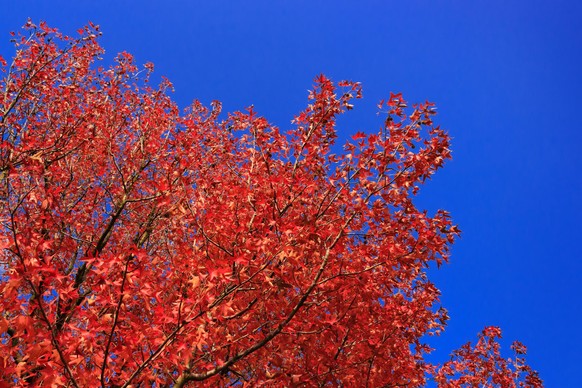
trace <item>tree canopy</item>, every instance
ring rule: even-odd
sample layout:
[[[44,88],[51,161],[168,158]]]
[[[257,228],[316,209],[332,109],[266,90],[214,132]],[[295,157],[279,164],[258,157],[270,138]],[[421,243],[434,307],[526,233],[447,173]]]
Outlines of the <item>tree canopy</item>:
[[[500,356],[498,327],[485,328],[475,345],[466,344],[441,366],[426,361],[430,337],[444,331],[448,313],[439,303],[439,291],[426,275],[429,266],[447,263],[450,246],[460,232],[445,210],[431,214],[416,207],[413,200],[421,185],[451,157],[447,133],[433,123],[436,108],[429,102],[409,106],[401,94],[392,94],[378,105],[383,120],[377,133],[355,133],[341,150],[336,144],[336,121],[363,93],[358,82],[333,82],[323,75],[316,77],[306,109],[295,116],[290,130],[276,128],[252,108],[223,115],[219,101],[207,107],[196,101],[182,113],[170,96],[171,83],[164,79],[158,87],[150,86],[151,63],[139,68],[128,53],[120,53],[110,68],[100,67],[99,28],[93,24],[79,30],[76,37],[65,36],[47,25],[28,23],[23,33],[13,35],[17,52],[10,64],[0,57],[0,267],[0,386],[188,386],[360,386],[419,387],[432,381],[441,387],[479,386],[540,387],[543,383],[524,361],[525,346],[514,342],[515,357],[507,359]]]

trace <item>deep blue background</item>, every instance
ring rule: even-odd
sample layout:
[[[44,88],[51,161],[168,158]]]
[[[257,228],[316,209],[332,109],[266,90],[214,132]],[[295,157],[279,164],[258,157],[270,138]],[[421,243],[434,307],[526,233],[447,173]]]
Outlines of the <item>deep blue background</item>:
[[[513,339],[521,339],[529,348],[529,361],[550,387],[579,387],[581,354],[581,297],[582,137],[582,3],[578,1],[271,1],[4,1],[0,13],[0,53],[9,59],[13,53],[8,32],[19,29],[29,16],[36,22],[44,20],[70,34],[90,20],[102,27],[106,61],[121,50],[134,54],[138,63],[153,61],[158,75],[165,75],[175,84],[175,98],[183,108],[196,97],[206,103],[219,98],[227,111],[242,109],[251,104],[275,124],[287,129],[294,114],[303,108],[313,77],[322,72],[336,80],[347,79],[363,82],[365,97],[341,124],[342,137],[359,130],[376,130],[381,122],[376,116],[375,103],[390,91],[401,92],[411,101],[435,101],[440,109],[437,120],[453,137],[454,158],[421,192],[418,203],[431,210],[447,208],[465,233],[455,246],[451,265],[433,274],[452,318],[446,333],[432,342],[439,350],[434,356],[442,361],[451,350],[474,338],[484,325],[500,325],[504,331],[505,350]]]

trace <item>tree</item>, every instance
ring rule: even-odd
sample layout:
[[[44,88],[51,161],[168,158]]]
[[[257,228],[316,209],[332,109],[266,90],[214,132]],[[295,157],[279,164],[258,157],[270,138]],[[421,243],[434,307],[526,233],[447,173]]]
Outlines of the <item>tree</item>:
[[[441,367],[425,362],[428,336],[441,333],[449,316],[439,304],[439,290],[427,279],[426,268],[447,262],[449,248],[460,231],[444,210],[432,215],[417,209],[412,201],[420,186],[450,157],[448,136],[433,123],[434,105],[427,102],[409,108],[401,94],[393,94],[378,106],[385,120],[378,134],[356,133],[339,154],[334,154],[337,116],[352,108],[351,100],[361,97],[360,84],[345,81],[335,84],[323,76],[317,77],[306,108],[293,119],[293,129],[283,133],[251,108],[222,117],[219,101],[209,108],[196,101],[182,114],[168,94],[172,84],[164,79],[158,88],[149,85],[152,64],[139,71],[128,53],[120,53],[109,70],[96,65],[103,51],[98,43],[98,26],[88,25],[73,39],[43,24],[27,23],[25,33],[13,35],[17,51],[11,65],[1,58],[0,117],[0,251],[0,386],[184,386],[190,383],[205,386],[422,386],[430,380],[444,387],[491,385],[540,387],[542,380],[519,358],[513,362],[499,356],[498,329],[487,328],[474,349],[468,344]],[[516,344],[517,354],[524,354],[524,346]]]

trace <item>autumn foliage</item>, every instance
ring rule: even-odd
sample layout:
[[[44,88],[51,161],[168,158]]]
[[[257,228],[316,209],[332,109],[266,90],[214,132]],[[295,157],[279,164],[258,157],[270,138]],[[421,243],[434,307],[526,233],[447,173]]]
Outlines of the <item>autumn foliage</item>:
[[[441,366],[425,362],[429,339],[442,331],[449,316],[439,304],[439,291],[427,277],[427,267],[447,262],[450,245],[460,232],[444,210],[432,215],[415,207],[413,199],[419,188],[450,156],[447,133],[432,123],[436,111],[431,103],[408,106],[401,94],[393,94],[378,106],[383,122],[377,134],[356,133],[343,148],[336,146],[336,120],[362,95],[359,83],[333,82],[323,76],[317,77],[306,108],[294,118],[291,130],[281,131],[252,109],[223,115],[219,101],[207,107],[196,101],[183,113],[168,95],[171,85],[166,79],[157,87],[150,86],[151,64],[140,71],[128,53],[119,54],[112,68],[99,67],[98,27],[90,25],[71,38],[43,25],[29,24],[13,38],[17,51],[11,64],[1,59],[0,105],[0,386],[144,387],[149,386],[318,386],[419,387],[431,381],[441,387],[480,386],[542,386],[536,374],[523,361],[524,346],[516,343],[517,359],[500,357],[497,328],[487,328],[474,347],[468,344]]]

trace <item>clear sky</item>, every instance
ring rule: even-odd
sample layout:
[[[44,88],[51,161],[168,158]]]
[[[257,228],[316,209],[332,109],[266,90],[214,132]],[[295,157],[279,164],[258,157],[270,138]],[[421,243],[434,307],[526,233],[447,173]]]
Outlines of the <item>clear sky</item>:
[[[434,358],[444,360],[448,353],[476,335],[486,324],[502,326],[506,351],[514,338],[529,346],[529,363],[540,372],[548,387],[579,387],[581,377],[582,191],[582,1],[474,1],[340,1],[336,0],[284,1],[219,0],[207,1],[3,1],[0,12],[0,53],[9,59],[13,53],[8,32],[19,29],[29,16],[36,22],[43,20],[69,34],[90,21],[101,25],[107,61],[121,50],[134,54],[138,63],[153,61],[157,74],[167,76],[175,85],[174,97],[183,108],[196,98],[206,103],[219,98],[228,112],[254,104],[257,111],[282,128],[289,127],[292,116],[303,108],[314,77],[322,72],[336,80],[345,79],[363,82],[365,98],[356,102],[356,108],[339,125],[343,138],[358,130],[375,131],[382,121],[375,115],[377,101],[393,92],[401,92],[411,101],[433,100],[440,110],[437,120],[453,137],[454,159],[423,188],[417,202],[428,210],[448,209],[463,231],[463,238],[454,246],[451,264],[432,274],[452,319],[446,333],[431,343],[440,348]]]

